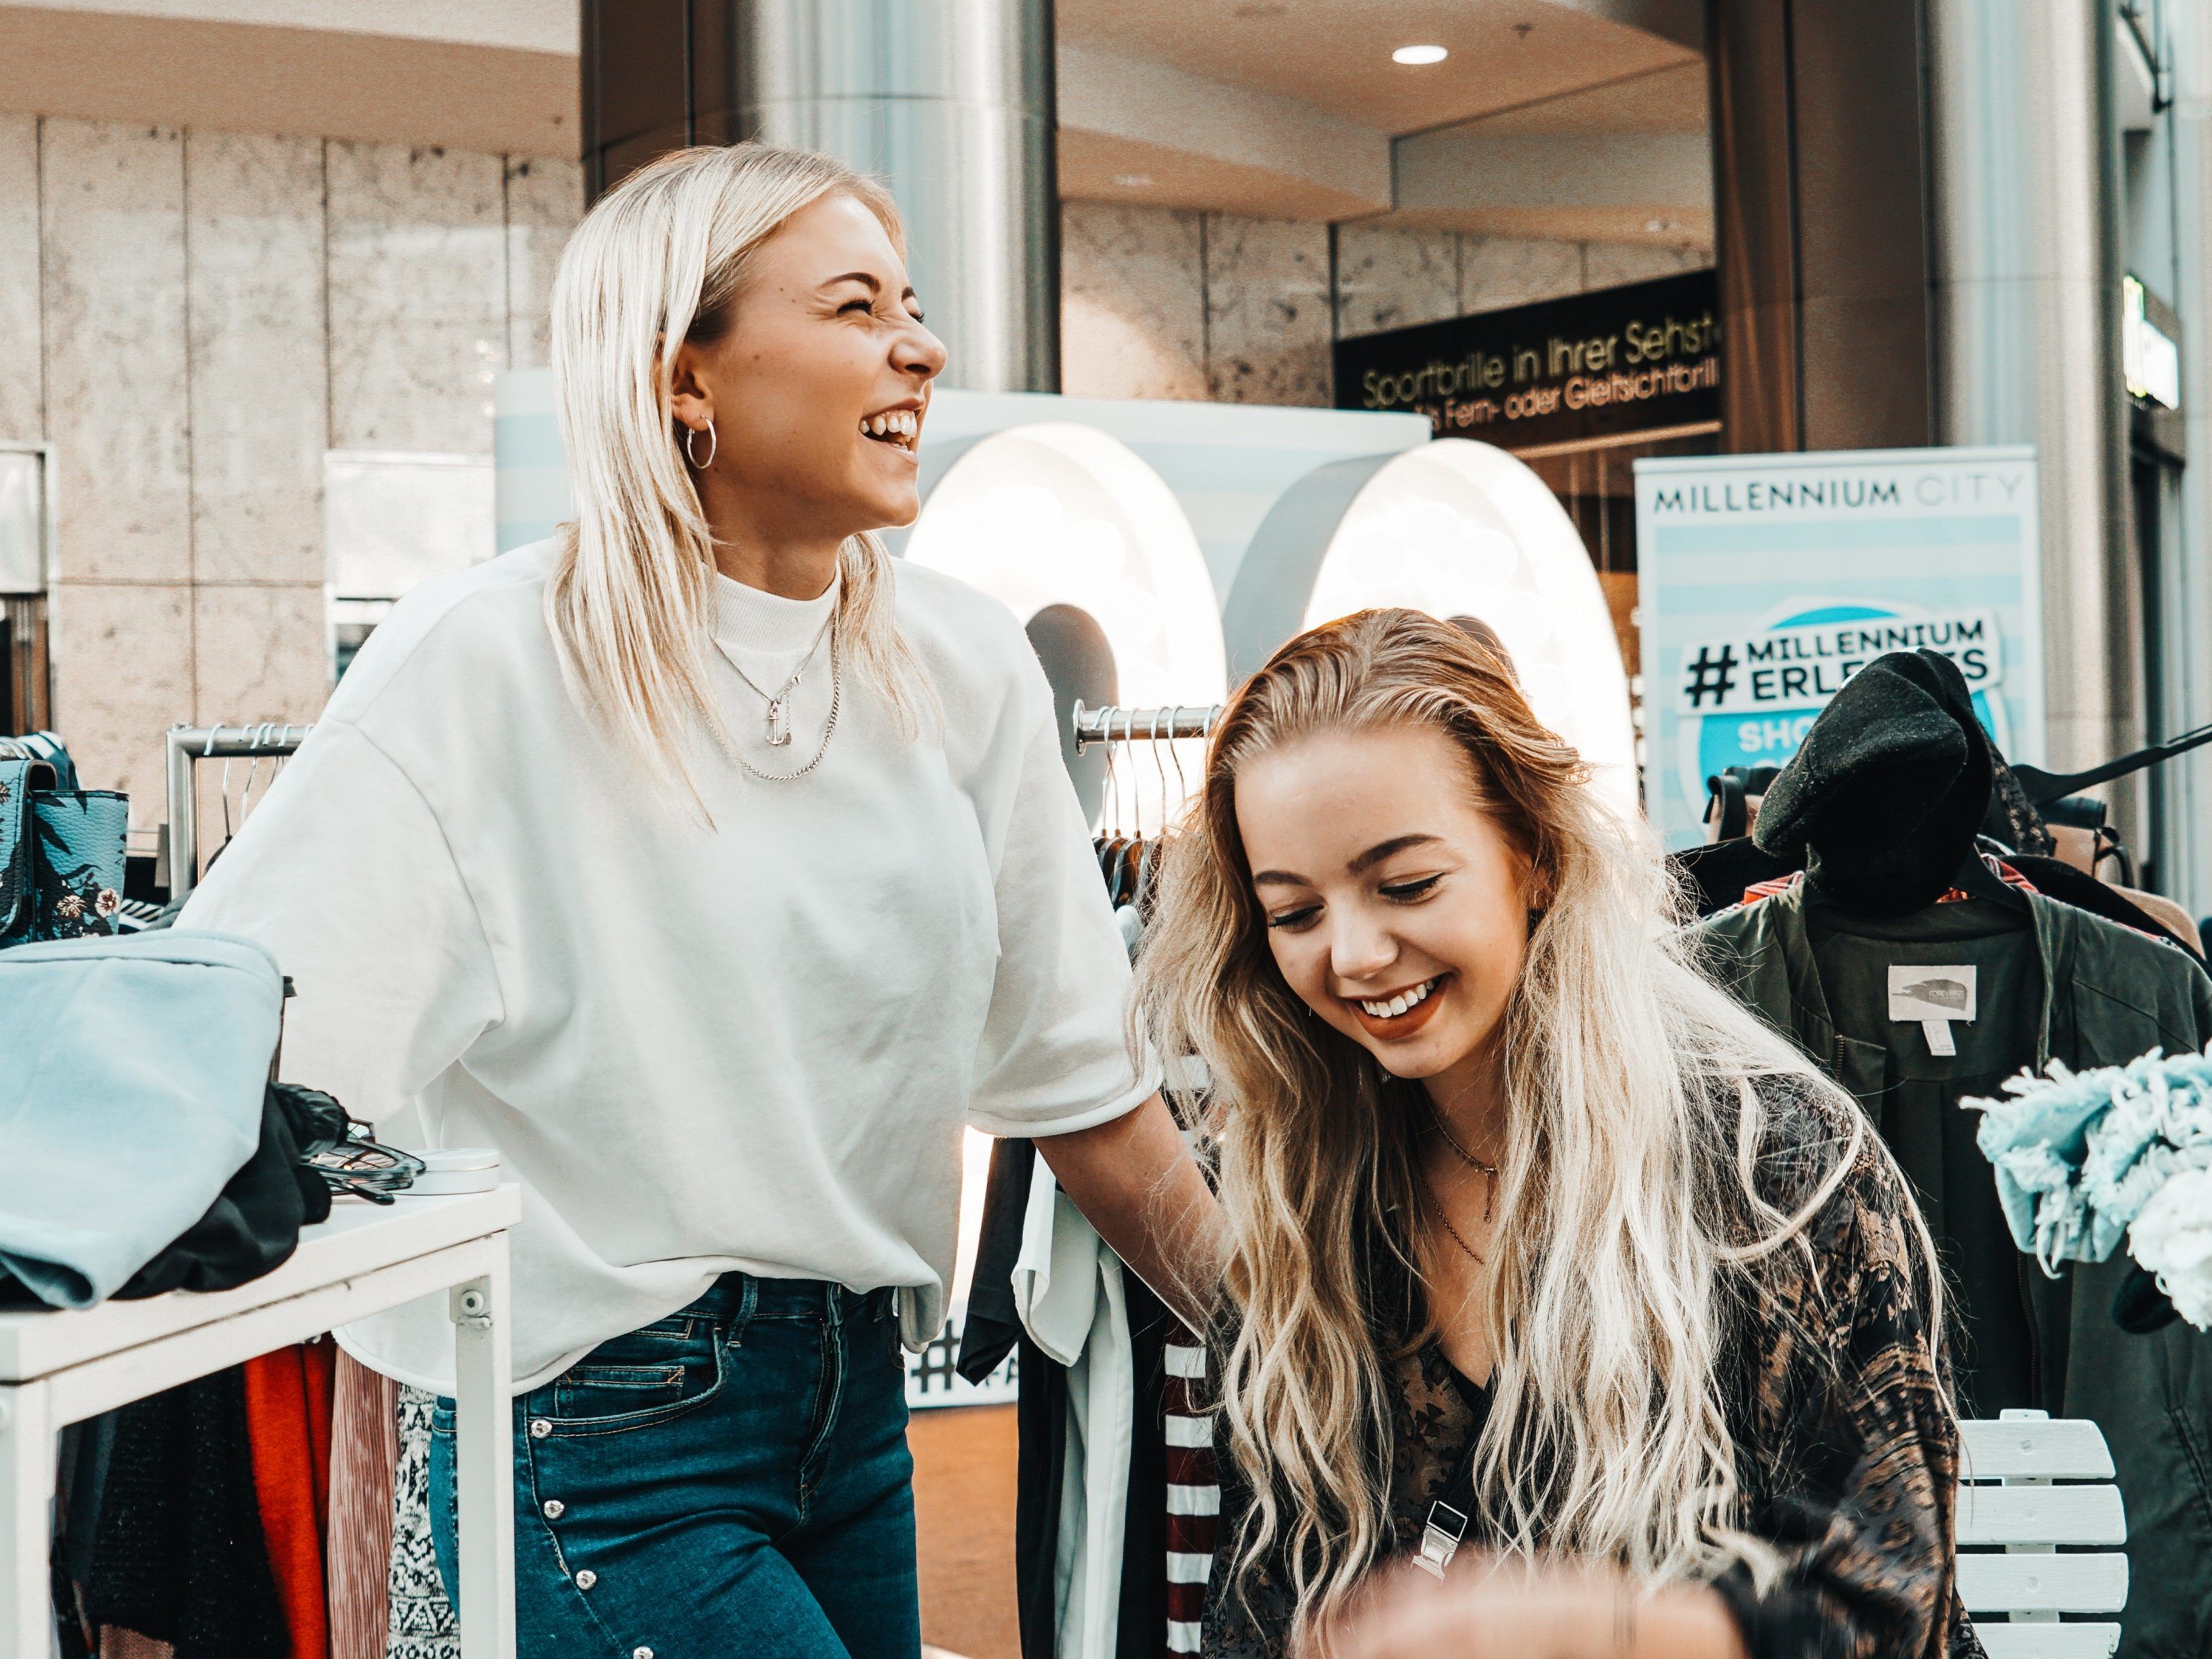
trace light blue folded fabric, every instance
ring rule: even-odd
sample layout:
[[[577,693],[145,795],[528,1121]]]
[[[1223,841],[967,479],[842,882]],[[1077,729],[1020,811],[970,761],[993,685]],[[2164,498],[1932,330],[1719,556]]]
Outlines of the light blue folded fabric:
[[[279,1032],[283,981],[274,957],[261,945],[226,934],[174,929],[25,945],[0,952],[0,1263],[49,1304],[84,1308],[107,1297],[203,1215],[258,1146],[264,1087]]]

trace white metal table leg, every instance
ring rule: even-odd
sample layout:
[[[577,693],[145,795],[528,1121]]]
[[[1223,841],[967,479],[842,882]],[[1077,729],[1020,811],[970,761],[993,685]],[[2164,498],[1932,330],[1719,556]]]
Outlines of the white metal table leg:
[[[450,1291],[450,1310],[456,1327],[456,1467],[460,1650],[464,1659],[514,1659],[514,1478],[511,1442],[510,1353],[507,1324],[508,1275],[507,1240],[502,1234],[492,1239],[492,1266],[484,1276]]]
[[[49,1577],[51,1504],[53,1496],[56,1443],[46,1381],[0,1386],[0,1659],[50,1659],[54,1642]]]

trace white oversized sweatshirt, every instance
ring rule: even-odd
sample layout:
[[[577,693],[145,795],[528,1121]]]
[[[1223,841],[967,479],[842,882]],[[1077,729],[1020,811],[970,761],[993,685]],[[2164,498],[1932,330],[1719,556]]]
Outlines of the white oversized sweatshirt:
[[[934,1334],[955,1259],[962,1126],[1012,1136],[1061,1133],[1114,1119],[1152,1091],[1124,1047],[1127,964],[1059,749],[1047,684],[1019,626],[1002,606],[942,574],[895,563],[896,618],[944,704],[943,733],[902,742],[887,708],[846,669],[838,728],[818,769],[791,783],[752,779],[702,738],[692,763],[713,825],[653,782],[572,702],[541,610],[554,548],[543,543],[427,585],[400,604],[359,654],[309,739],[197,890],[179,923],[261,940],[295,982],[283,1048],[286,1077],[326,1091],[405,1144],[496,1146],[524,1200],[514,1244],[515,1389],[554,1376],[594,1345],[686,1305],[724,1270],[902,1288],[908,1340]],[[788,747],[766,747],[763,702],[729,664],[773,693],[811,644],[835,599],[791,602],[719,579],[715,694],[745,754],[764,770],[793,771],[819,742],[831,690],[826,647],[804,672]],[[443,1306],[420,1304],[348,1328],[345,1346],[378,1370],[450,1394],[453,1340]]]

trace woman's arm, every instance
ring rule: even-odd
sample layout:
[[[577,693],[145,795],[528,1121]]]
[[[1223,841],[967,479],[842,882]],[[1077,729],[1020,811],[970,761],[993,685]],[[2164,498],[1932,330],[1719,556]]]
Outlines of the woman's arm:
[[[1217,1205],[1162,1097],[1156,1092],[1136,1109],[1112,1121],[1070,1133],[1038,1138],[1036,1143],[1063,1188],[1109,1246],[1194,1331],[1203,1331],[1211,1316],[1220,1270],[1219,1217]]]

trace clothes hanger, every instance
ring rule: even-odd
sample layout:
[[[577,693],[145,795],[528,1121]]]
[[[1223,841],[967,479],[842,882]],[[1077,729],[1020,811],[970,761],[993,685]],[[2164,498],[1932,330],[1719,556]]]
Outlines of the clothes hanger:
[[[1970,846],[1954,879],[1954,885],[1976,897],[1990,901],[2023,915],[2033,915],[2033,908],[2026,894],[2002,878],[1984,860],[1977,844]]]
[[[2057,775],[2031,765],[2007,763],[2032,806],[2040,807],[2096,785],[2167,760],[2212,741],[2212,725],[2208,725],[2156,744],[2153,744],[2077,773]]]

